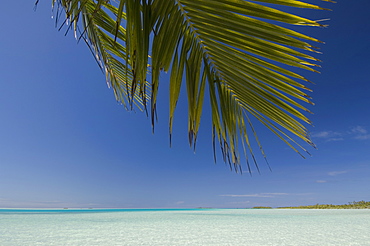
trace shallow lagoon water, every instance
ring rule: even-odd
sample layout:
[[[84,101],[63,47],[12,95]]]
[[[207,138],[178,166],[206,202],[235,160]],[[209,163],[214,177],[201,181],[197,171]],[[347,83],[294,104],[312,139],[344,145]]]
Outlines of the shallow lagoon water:
[[[129,209],[107,210],[69,210],[0,210],[0,245],[4,246],[35,245],[130,245],[159,245],[163,246],[186,245],[258,245],[305,246],[326,245],[345,246],[349,245],[370,246],[370,210],[339,210],[255,209]]]

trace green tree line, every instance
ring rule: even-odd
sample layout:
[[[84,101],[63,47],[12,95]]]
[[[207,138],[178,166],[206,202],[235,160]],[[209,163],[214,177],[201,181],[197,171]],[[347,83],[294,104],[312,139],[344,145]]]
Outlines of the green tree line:
[[[280,207],[280,209],[370,209],[370,201],[365,201],[361,200],[363,201],[358,201],[350,202],[347,204],[340,205],[326,204],[320,204],[304,206],[288,207]]]

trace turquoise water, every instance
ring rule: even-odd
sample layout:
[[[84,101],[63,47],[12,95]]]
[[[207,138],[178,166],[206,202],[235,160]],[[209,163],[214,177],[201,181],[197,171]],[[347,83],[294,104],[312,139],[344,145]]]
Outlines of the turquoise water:
[[[88,210],[1,210],[0,211],[0,246],[27,245],[110,245],[159,245],[163,246],[186,245],[250,245],[313,246],[320,245],[347,246],[351,245],[370,246],[370,210],[282,210],[274,209],[270,210],[236,209],[176,209],[162,210],[158,209]]]

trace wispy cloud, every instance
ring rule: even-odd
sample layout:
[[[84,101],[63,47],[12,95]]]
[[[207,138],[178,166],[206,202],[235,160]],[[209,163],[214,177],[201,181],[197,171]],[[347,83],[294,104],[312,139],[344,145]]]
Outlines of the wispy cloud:
[[[356,133],[363,134],[367,134],[368,132],[364,127],[360,126],[355,126],[357,127],[353,127],[351,130],[351,132]]]
[[[256,197],[263,198],[274,197],[284,195],[290,195],[287,193],[257,193],[255,194],[229,194],[221,195],[219,196],[234,197]]]
[[[337,176],[338,175],[347,173],[349,171],[332,171],[327,174],[330,176]]]
[[[230,202],[227,204],[234,205],[238,205],[240,206],[245,205],[243,206],[249,205],[250,201],[233,201],[235,202]]]
[[[263,193],[261,194],[274,195],[289,195],[289,193]]]
[[[182,201],[178,201],[174,203],[177,205],[184,204],[186,202]]]
[[[365,140],[370,139],[370,135],[366,129],[364,127],[360,126],[356,126],[351,129],[351,133],[355,135],[354,138],[360,140]]]
[[[325,180],[316,180],[316,183],[327,183],[327,181]]]
[[[369,140],[370,138],[370,134],[365,134],[367,135],[359,135],[354,137],[355,139],[362,140]]]
[[[96,203],[81,203],[81,204],[65,202],[56,200],[46,201],[17,201],[5,198],[0,198],[0,207],[13,208],[67,208],[65,207],[72,208],[81,208],[96,207],[100,207],[100,204]]]
[[[229,194],[221,195],[219,196],[232,197],[274,197],[270,195],[264,195],[263,193],[261,194]]]
[[[327,141],[340,141],[344,140],[343,135],[343,134],[339,132],[329,131],[320,131],[322,132],[317,132],[312,134],[312,138],[318,138],[325,139]]]
[[[350,128],[350,130],[344,131],[343,132],[331,131],[330,130],[326,131],[316,132],[311,135],[312,138],[318,138],[323,139],[327,142],[334,141],[342,141],[346,139],[346,138],[350,138],[360,140],[366,140],[370,139],[370,134],[368,130],[365,127],[361,126],[357,126]]]
[[[312,133],[312,137],[321,138],[327,138],[331,136],[332,134],[333,136],[333,132],[331,131],[320,131],[322,132],[317,132],[313,134]]]
[[[326,140],[329,142],[334,141],[342,141],[345,139],[343,138],[330,138]]]

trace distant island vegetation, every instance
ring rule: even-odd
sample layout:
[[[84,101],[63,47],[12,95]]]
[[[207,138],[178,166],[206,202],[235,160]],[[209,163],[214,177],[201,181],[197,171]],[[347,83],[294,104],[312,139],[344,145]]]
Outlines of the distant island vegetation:
[[[255,206],[257,207],[253,207],[253,209],[272,209],[272,207],[264,206]]]
[[[342,205],[324,204],[320,204],[304,206],[290,207],[280,207],[277,209],[370,209],[370,202],[362,201],[357,201],[359,202],[354,201],[347,204]]]

